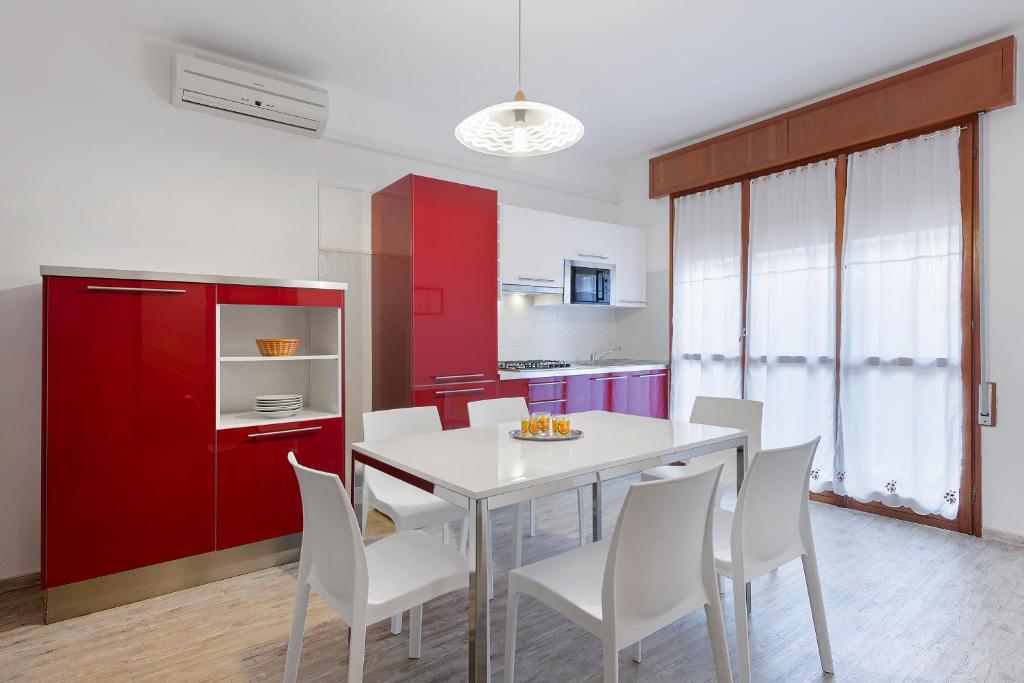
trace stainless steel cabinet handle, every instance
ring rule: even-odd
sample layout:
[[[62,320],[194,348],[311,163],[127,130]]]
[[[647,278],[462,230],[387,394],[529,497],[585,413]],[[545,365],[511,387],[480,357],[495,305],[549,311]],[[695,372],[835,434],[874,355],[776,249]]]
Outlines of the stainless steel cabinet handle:
[[[634,375],[633,378],[651,378],[666,377],[668,373],[661,373],[659,374],[652,374]]]
[[[607,381],[624,380],[629,377],[622,375],[624,376],[602,377],[594,378],[590,378],[591,381]]]
[[[566,385],[568,381],[551,381],[553,382],[533,383],[529,384],[529,387],[553,386],[558,385]]]
[[[476,393],[484,392],[484,388],[479,387],[477,388],[460,389],[448,390],[436,391],[434,396],[439,396],[453,394]]]
[[[631,300],[621,299],[620,302],[623,303],[644,304],[646,304],[646,301],[638,300]]]
[[[530,405],[544,404],[553,403],[566,403],[568,399],[553,399],[551,400],[547,400],[531,401],[527,403]]]
[[[465,378],[469,378],[484,377],[484,373],[475,373],[473,374],[450,375],[444,376],[435,376],[434,379],[437,380],[458,379]]]
[[[581,257],[588,258],[595,258],[599,259],[606,260],[609,258],[607,256],[595,254],[590,254],[578,253],[577,255]]]
[[[557,280],[546,278],[541,278],[531,277],[517,276],[517,279],[525,281],[544,282],[549,282],[553,283]]]
[[[89,285],[86,289],[97,291],[115,291],[128,292],[151,293],[187,293],[186,289],[155,288],[145,287],[131,287],[105,286]]]
[[[320,431],[323,428],[320,426],[315,426],[311,427],[299,428],[268,432],[264,432],[249,434],[247,438],[254,438],[297,433],[304,433]]]

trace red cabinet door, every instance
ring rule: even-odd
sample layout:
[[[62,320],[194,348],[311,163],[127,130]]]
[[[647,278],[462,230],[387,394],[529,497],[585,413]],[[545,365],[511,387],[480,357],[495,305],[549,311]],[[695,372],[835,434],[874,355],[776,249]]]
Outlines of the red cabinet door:
[[[529,382],[526,380],[500,380],[498,387],[498,394],[500,398],[515,397],[521,397],[528,401],[529,399]]]
[[[592,410],[600,410],[624,413],[628,411],[628,388],[629,378],[627,374],[613,374],[595,375],[589,376],[590,388],[590,405]]]
[[[287,459],[287,453],[293,450],[299,463],[314,469],[335,473],[344,479],[344,446],[343,419],[297,422],[219,431],[217,454],[217,548],[222,549],[300,532],[302,525],[301,499],[295,475]]]
[[[467,404],[474,401],[497,398],[497,382],[488,381],[464,384],[457,384],[435,385],[424,387],[417,387],[414,393],[414,406],[426,406],[433,405],[437,407],[443,429],[469,427],[469,421]]]
[[[652,407],[651,402],[650,379],[645,372],[629,374],[628,387],[627,412],[630,414],[642,416],[650,416]]]
[[[437,383],[497,380],[497,194],[493,191],[418,176],[413,178],[413,343],[413,384],[418,387]]]
[[[584,412],[590,410],[596,409],[592,403],[591,393],[594,388],[590,381],[591,375],[574,375],[566,378],[567,384],[567,413],[573,413]]]
[[[48,277],[45,283],[46,385],[44,389],[44,455],[43,586],[52,587],[214,550],[215,322],[214,285],[188,283]]]
[[[648,376],[650,401],[649,406],[649,416],[664,419],[668,418],[668,370],[661,370],[653,372]]]

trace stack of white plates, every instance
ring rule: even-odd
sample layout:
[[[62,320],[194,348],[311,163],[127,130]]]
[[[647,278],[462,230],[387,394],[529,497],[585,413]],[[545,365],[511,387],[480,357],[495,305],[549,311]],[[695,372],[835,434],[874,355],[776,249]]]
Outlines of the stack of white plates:
[[[255,397],[255,402],[254,411],[258,413],[261,417],[270,418],[284,418],[294,415],[300,411],[303,406],[303,396],[298,394],[280,394],[276,395],[264,395]]]

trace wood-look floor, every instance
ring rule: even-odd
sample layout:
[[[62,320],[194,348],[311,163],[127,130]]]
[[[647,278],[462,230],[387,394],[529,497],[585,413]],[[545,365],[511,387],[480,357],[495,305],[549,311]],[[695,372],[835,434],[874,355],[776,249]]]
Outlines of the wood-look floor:
[[[1024,681],[1024,549],[858,512],[814,504],[812,512],[838,681]],[[130,680],[143,681],[281,680],[297,566],[289,564],[47,626],[41,625],[41,596],[35,588],[0,595],[0,680]],[[813,681],[832,678],[821,673],[799,561],[753,583],[752,668],[756,681]],[[407,659],[408,626],[401,636],[390,636],[386,621],[371,627],[368,634],[365,681],[457,681],[466,679],[466,595],[454,594],[428,604],[424,611],[423,657],[418,660]],[[525,597],[521,602],[517,678],[522,681],[597,681],[601,674],[601,646],[596,639],[537,602]],[[645,641],[643,662],[635,665],[625,651],[619,655],[622,681],[706,681],[715,679],[703,615],[699,611]],[[347,661],[346,629],[314,595],[307,622],[299,679],[344,681]],[[523,544],[526,562],[575,546],[575,495],[570,493],[538,501],[538,535]],[[505,569],[499,569],[492,606],[493,678],[501,680],[505,607]],[[510,514],[495,513],[497,563],[507,568],[510,558]],[[605,496],[607,530],[611,530],[628,481],[609,484]],[[390,522],[378,515],[371,526],[370,537],[388,533]],[[729,584],[723,604],[730,644],[733,640]]]

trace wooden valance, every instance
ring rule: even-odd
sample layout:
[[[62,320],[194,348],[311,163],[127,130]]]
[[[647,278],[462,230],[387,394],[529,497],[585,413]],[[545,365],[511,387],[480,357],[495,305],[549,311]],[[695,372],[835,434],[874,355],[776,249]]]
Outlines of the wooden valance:
[[[848,148],[937,125],[976,113],[1013,104],[1015,96],[1015,38],[1010,36],[738,129],[649,159],[650,198],[655,198],[732,181],[756,173],[796,163]]]

